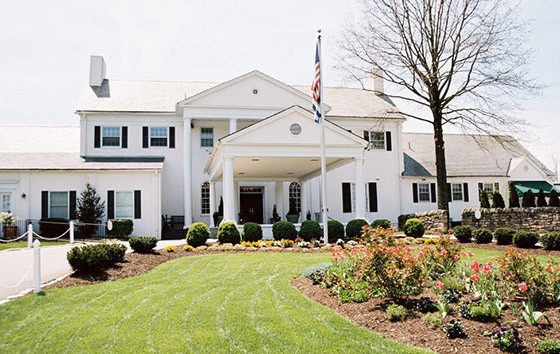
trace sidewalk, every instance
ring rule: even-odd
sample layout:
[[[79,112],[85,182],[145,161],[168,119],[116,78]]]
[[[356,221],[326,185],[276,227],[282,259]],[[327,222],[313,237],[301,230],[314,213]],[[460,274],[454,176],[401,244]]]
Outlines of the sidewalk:
[[[0,251],[0,304],[14,297],[27,293],[33,289],[33,249],[25,248],[19,248]],[[85,245],[82,243],[76,243],[57,246],[41,247],[41,282],[44,284],[72,273],[66,258],[66,254],[72,247]],[[169,245],[176,245],[185,244],[185,239],[180,240],[166,240],[158,241],[156,249],[162,249]],[[124,245],[130,250],[128,242],[122,241],[118,241]]]

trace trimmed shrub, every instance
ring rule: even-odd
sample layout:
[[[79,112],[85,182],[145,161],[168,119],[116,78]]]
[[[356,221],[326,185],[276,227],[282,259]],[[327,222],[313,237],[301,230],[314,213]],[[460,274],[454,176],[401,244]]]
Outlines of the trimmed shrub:
[[[373,221],[371,225],[372,228],[377,228],[390,229],[392,228],[390,220],[386,219],[377,219]]]
[[[80,247],[75,247],[67,252],[67,259],[72,269],[77,272],[98,272],[118,262],[123,262],[126,250],[126,246],[119,244],[97,244],[93,245],[88,245]]]
[[[59,236],[66,232],[69,228],[68,220],[63,218],[42,218],[39,223],[40,225],[40,233],[42,237],[50,238],[54,238]]]
[[[552,189],[551,193],[550,191],[549,202],[549,206],[552,207],[560,207],[560,200],[558,194],[558,192],[554,189]]]
[[[206,224],[202,222],[197,222],[190,225],[186,237],[186,241],[189,246],[197,247],[205,245],[207,240],[210,236],[210,232]]]
[[[514,235],[516,231],[514,229],[508,228],[497,228],[494,232],[494,240],[495,238],[497,244],[500,245],[508,245],[512,244],[513,238]]]
[[[558,232],[549,232],[551,233],[544,234],[540,236],[540,241],[544,250],[560,250],[560,233]]]
[[[133,221],[129,219],[113,219],[111,220],[113,228],[110,230],[107,229],[107,233],[109,236],[118,237],[126,237],[132,234],[133,228]]]
[[[313,239],[319,240],[321,237],[322,233],[322,229],[319,223],[313,220],[305,220],[301,225],[300,230],[298,234],[300,238],[301,238],[305,241],[309,242]]]
[[[468,225],[460,225],[453,228],[453,233],[457,240],[462,243],[466,243],[471,242],[472,234],[472,233],[474,229],[472,226]]]
[[[344,225],[340,222],[336,220],[329,220],[328,223],[328,233],[329,243],[334,243],[339,239],[344,239]]]
[[[367,221],[363,219],[354,219],[350,221],[349,221],[346,226],[346,234],[347,238],[353,239],[358,238],[362,235],[363,227],[365,226],[369,226]]]
[[[522,201],[522,207],[534,207],[536,206],[535,201],[535,197],[532,191],[530,190],[529,190],[523,194]]]
[[[423,223],[418,219],[416,218],[411,218],[406,221],[404,227],[404,231],[406,236],[409,236],[417,238],[424,236],[425,230]]]
[[[272,228],[273,234],[273,238],[276,240],[286,239],[295,240],[297,237],[297,231],[294,225],[287,221],[281,221],[274,223]]]
[[[256,223],[252,222],[248,222],[243,225],[243,229],[242,240],[244,241],[253,242],[262,240],[263,236],[262,233],[262,229],[260,225]]]
[[[510,181],[509,186],[509,207],[511,208],[520,207],[520,204],[519,197],[515,188],[513,184]]]
[[[480,207],[483,208],[490,208],[489,198],[488,197],[488,193],[481,189],[480,188],[479,193]]]
[[[226,243],[237,244],[241,242],[241,237],[238,229],[234,222],[222,222],[218,229],[217,235],[219,243]]]
[[[513,243],[516,247],[523,248],[531,248],[535,246],[539,239],[539,235],[537,233],[533,232],[520,231],[516,233],[515,233],[513,237]]]
[[[403,214],[398,216],[398,230],[400,231],[404,230],[404,225],[408,219],[413,218],[415,218],[415,214]]]
[[[492,242],[493,236],[492,232],[490,230],[483,228],[479,229],[476,229],[472,232],[473,238],[477,244],[481,244],[488,243]]]
[[[501,194],[497,190],[493,192],[492,197],[492,208],[505,208],[505,203],[503,198]]]
[[[543,189],[541,188],[538,193],[537,196],[537,207],[544,207],[548,206]]]
[[[154,237],[133,237],[129,239],[130,248],[131,247],[135,252],[140,253],[151,253],[156,246],[157,244],[157,239]]]

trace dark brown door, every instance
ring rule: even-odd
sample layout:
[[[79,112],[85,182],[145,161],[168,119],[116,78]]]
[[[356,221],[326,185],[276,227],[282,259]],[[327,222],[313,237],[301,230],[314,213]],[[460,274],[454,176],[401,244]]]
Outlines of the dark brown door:
[[[254,222],[259,224],[263,224],[263,193],[245,193],[241,189],[240,198],[240,223],[250,222]]]

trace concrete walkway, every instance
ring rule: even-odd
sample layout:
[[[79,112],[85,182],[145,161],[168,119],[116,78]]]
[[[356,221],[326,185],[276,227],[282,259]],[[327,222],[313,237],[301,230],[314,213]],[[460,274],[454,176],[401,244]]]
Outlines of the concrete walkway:
[[[5,302],[11,298],[20,296],[33,290],[33,249],[25,248],[17,248],[0,251],[0,304]],[[72,247],[85,245],[83,243],[77,243],[73,244],[63,244],[59,246],[50,246],[41,248],[41,281],[43,285],[54,280],[65,276],[71,273],[71,269],[66,258],[66,254]],[[184,244],[186,240],[166,240],[158,241],[156,249],[162,249],[169,245],[177,245]],[[118,241],[129,248],[128,242]]]

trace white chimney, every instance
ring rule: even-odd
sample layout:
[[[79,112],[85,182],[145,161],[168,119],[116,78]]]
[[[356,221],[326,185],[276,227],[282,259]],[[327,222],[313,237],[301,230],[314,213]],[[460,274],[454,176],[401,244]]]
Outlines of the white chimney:
[[[98,87],[102,86],[103,81],[106,77],[106,65],[103,56],[96,56],[92,55],[90,58],[90,74],[89,83],[91,87]]]
[[[381,70],[377,68],[373,68],[371,72],[368,73],[368,76],[362,79],[362,84],[365,89],[374,91],[378,95],[384,95],[384,83],[383,74]]]

